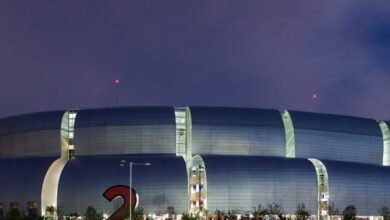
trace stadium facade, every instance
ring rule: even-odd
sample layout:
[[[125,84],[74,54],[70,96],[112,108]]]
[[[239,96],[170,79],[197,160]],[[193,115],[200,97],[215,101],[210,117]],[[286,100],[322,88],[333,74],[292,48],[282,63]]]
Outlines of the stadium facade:
[[[118,166],[121,161],[148,162],[153,166],[135,167],[132,174],[132,185],[139,195],[139,204],[148,214],[165,210],[169,206],[173,206],[177,212],[196,212],[200,207],[209,210],[237,210],[244,213],[261,204],[280,203],[286,214],[294,214],[297,203],[304,203],[313,215],[329,218],[329,205],[333,205],[341,210],[352,203],[360,216],[379,216],[378,209],[390,205],[390,132],[387,122],[370,119],[336,115],[262,109],[215,107],[124,107],[112,108],[42,112],[0,119],[0,217],[14,207],[26,213],[36,210],[39,214],[44,215],[47,206],[61,207],[64,213],[83,213],[89,205],[109,215],[121,205],[121,200],[110,202],[101,195],[110,187],[117,185],[129,185],[129,167]]]

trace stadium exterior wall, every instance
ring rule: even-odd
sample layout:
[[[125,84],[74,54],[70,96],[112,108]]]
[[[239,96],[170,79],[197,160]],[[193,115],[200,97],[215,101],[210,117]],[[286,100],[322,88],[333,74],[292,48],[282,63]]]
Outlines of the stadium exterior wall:
[[[18,116],[9,117],[0,119],[0,158],[4,158],[22,156],[55,156],[60,154],[60,143],[59,134],[61,126],[61,121],[63,112],[59,111],[53,111],[51,112],[47,112],[35,113]]]
[[[1,175],[0,182],[0,202],[3,209],[3,215],[10,211],[11,206],[17,207],[26,214],[30,208],[36,209],[37,214],[40,213],[41,200],[40,202],[42,183],[46,172],[51,164],[56,158],[52,157],[37,157],[33,158],[24,158],[0,159],[0,171]]]
[[[383,139],[380,127],[377,121],[370,119],[361,118],[346,116],[310,113],[305,112],[289,111],[294,126],[295,146],[295,157],[300,158],[314,158],[326,160],[331,160],[352,162],[376,164],[381,166],[383,162]]]
[[[97,155],[120,154],[175,154],[175,115],[172,107],[136,107],[131,108],[114,108],[104,109],[84,110],[78,111],[77,118],[75,125],[75,146],[77,146],[75,153],[78,155]]]
[[[340,209],[352,204],[356,207],[358,214],[367,216],[378,215],[378,210],[383,206],[390,204],[390,191],[388,184],[390,181],[390,168],[388,167],[366,164],[323,160],[328,172],[329,178],[330,202]]]
[[[202,206],[212,211],[216,209],[237,209],[248,211],[259,204],[278,202],[282,204],[286,213],[293,213],[297,202],[304,202],[313,214],[319,213],[320,184],[318,170],[313,161],[321,161],[329,176],[328,187],[329,198],[326,204],[333,202],[340,210],[351,203],[357,206],[359,216],[378,215],[377,210],[382,206],[389,204],[390,192],[386,187],[390,173],[387,163],[389,156],[387,124],[370,119],[342,116],[290,111],[282,116],[277,110],[213,107],[190,107],[184,108],[162,107],[126,107],[122,108],[93,109],[36,113],[0,119],[0,171],[2,175],[0,181],[0,211],[8,212],[12,203],[19,202],[19,208],[26,212],[29,205],[38,206],[38,213],[44,215],[46,205],[60,206],[68,213],[74,212],[83,213],[89,204],[101,211],[109,213],[118,205],[105,200],[102,194],[111,185],[128,185],[128,169],[119,167],[119,162],[124,159],[152,163],[150,167],[137,167],[134,173],[134,187],[140,196],[140,206],[151,212],[163,211],[168,206],[174,206],[177,211],[193,211]],[[205,169],[197,186],[191,184],[194,161],[198,161],[198,173]],[[191,186],[200,193],[200,201],[193,208]],[[47,196],[55,191],[55,196]]]
[[[192,123],[192,153],[195,155],[249,155],[275,156],[285,157],[285,137],[283,123],[279,111],[275,110],[255,109],[248,109],[217,107],[211,108],[201,107],[190,107]]]
[[[205,164],[207,174],[208,210],[240,210],[242,214],[251,211],[253,207],[275,203],[281,204],[283,210],[287,213],[294,213],[296,209],[296,205],[301,202],[305,203],[308,210],[317,210],[317,181],[314,167],[307,159],[288,159],[279,157],[237,156],[219,156],[209,155],[207,156],[202,156]]]
[[[188,211],[187,193],[187,175],[185,163],[183,158],[172,155],[110,155],[106,156],[80,156],[68,162],[62,174],[59,189],[58,205],[64,209],[65,213],[83,213],[89,205],[105,213],[112,213],[121,205],[120,201],[115,202],[110,202],[102,196],[103,192],[111,186],[129,184],[129,172],[128,163],[125,162],[124,166],[120,166],[120,161],[124,160],[135,162],[148,162],[152,164],[151,166],[144,166],[133,169],[132,177],[133,181],[132,186],[140,196],[139,202],[139,206],[143,208],[146,213],[157,213],[160,211],[165,211],[168,206],[173,206],[177,212],[182,213]]]

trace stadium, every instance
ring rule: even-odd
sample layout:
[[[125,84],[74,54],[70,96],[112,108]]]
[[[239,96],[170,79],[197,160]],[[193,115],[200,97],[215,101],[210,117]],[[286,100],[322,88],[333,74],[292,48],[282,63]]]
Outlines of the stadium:
[[[40,215],[45,215],[48,207],[60,207],[66,215],[73,213],[83,213],[89,205],[110,216],[124,202],[120,198],[109,202],[102,194],[111,187],[121,185],[129,186],[129,179],[132,178],[132,187],[138,194],[138,207],[142,207],[146,213],[162,213],[169,205],[179,213],[197,212],[201,207],[212,212],[216,210],[236,210],[241,213],[247,213],[260,204],[279,203],[286,215],[294,214],[298,203],[304,203],[314,217],[329,218],[331,204],[341,210],[351,204],[356,207],[358,215],[370,218],[379,216],[378,209],[390,205],[390,131],[387,122],[355,117],[284,110],[218,107],[123,107],[119,108],[90,109],[42,112],[15,116],[0,119],[0,218],[14,208],[24,213],[36,212]],[[128,162],[151,165],[133,167],[130,177]]]

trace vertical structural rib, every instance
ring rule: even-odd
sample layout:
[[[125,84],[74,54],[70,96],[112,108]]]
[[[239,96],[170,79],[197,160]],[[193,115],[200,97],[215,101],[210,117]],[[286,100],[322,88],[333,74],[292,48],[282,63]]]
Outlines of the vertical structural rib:
[[[282,115],[282,118],[285,130],[286,142],[286,157],[293,158],[295,158],[295,137],[293,123],[290,115],[288,111],[286,110],[285,110]]]
[[[186,160],[191,157],[192,157],[191,140],[192,142],[192,129],[191,116],[190,112],[189,107],[174,107],[175,111],[176,131],[176,154],[177,156],[181,156]]]
[[[380,121],[379,124],[380,127],[382,132],[383,140],[383,166],[390,166],[390,131],[388,126],[385,121]]]
[[[58,187],[60,178],[62,171],[66,164],[68,160],[74,157],[74,125],[77,113],[77,112],[72,110],[70,111],[66,111],[63,116],[61,126],[61,136],[60,134],[61,142],[61,157],[54,161],[46,173],[42,187],[41,198],[41,214],[44,215],[45,213],[46,207],[51,206],[57,207],[57,201]]]
[[[186,120],[187,138],[187,143],[186,141],[187,151],[186,157],[188,158],[192,157],[192,121],[191,112],[189,107],[186,107]]]
[[[328,211],[329,207],[329,182],[327,170],[325,166],[320,160],[312,158],[308,159],[308,160],[312,162],[315,168],[317,176],[318,190],[318,205],[317,216],[321,217],[321,219],[328,219],[329,215]]]

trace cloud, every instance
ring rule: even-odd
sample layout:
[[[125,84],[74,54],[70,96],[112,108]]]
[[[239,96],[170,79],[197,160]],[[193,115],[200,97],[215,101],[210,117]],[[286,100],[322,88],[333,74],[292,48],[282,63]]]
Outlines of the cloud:
[[[56,108],[66,108],[85,103],[92,107],[119,105],[218,105],[277,108],[290,108],[300,110],[389,118],[389,103],[382,94],[386,94],[390,78],[388,61],[390,40],[390,3],[378,0],[375,5],[365,1],[330,1],[323,3],[308,1],[191,1],[187,2],[177,1],[117,1],[113,2],[99,1],[50,1],[22,5],[9,1],[0,3],[0,96],[5,104],[1,115]],[[121,87],[118,92],[112,88],[111,79],[121,77]],[[314,101],[310,98],[313,93],[319,93],[319,99]],[[8,82],[21,82],[16,85]]]

